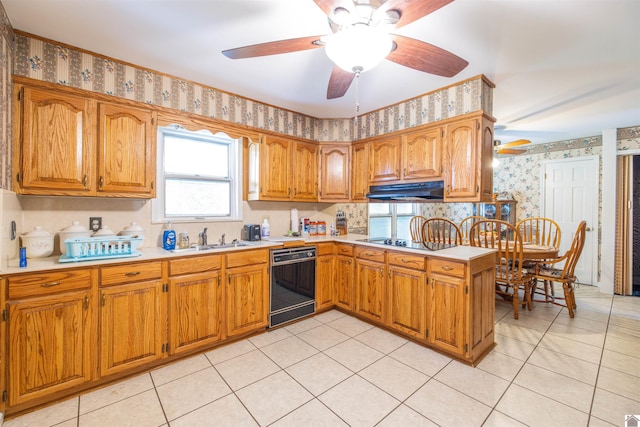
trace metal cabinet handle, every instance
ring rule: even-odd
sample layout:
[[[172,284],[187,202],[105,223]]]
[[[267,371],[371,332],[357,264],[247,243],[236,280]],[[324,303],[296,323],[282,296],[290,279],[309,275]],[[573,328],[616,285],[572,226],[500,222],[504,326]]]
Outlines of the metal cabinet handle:
[[[134,272],[129,272],[125,273],[125,276],[129,277],[133,277],[138,275],[141,273],[138,271]]]
[[[86,173],[83,178],[83,186],[86,187],[87,185],[88,179]]]
[[[57,282],[42,283],[41,286],[42,287],[46,288],[53,287],[60,285],[63,282],[59,281],[55,281]]]
[[[104,179],[103,176],[100,176],[99,181],[99,186],[102,187],[103,187],[104,183]]]
[[[450,271],[453,270],[453,267],[452,267],[445,265],[441,267],[442,269],[446,271]]]

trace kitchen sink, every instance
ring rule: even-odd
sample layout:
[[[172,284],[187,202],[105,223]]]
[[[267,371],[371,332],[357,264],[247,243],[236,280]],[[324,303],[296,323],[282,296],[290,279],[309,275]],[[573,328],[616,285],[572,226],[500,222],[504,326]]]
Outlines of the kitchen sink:
[[[212,250],[219,249],[226,249],[231,248],[251,246],[250,244],[237,241],[231,243],[227,243],[223,245],[218,243],[214,244],[202,245],[195,245],[188,248],[181,249],[177,248],[171,251],[175,253],[188,252],[195,252]]]

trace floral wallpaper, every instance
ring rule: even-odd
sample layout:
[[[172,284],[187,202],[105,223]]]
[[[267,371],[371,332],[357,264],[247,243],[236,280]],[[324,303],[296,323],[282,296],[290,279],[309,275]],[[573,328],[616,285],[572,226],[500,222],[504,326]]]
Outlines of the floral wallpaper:
[[[15,74],[26,77],[69,86],[178,110],[302,138],[327,142],[348,141],[370,137],[456,116],[479,110],[492,114],[493,85],[481,75],[431,93],[359,116],[357,134],[354,135],[354,119],[320,119],[264,104],[217,89],[89,53],[22,33],[16,31],[16,59]]]
[[[7,189],[11,187],[12,183],[11,175],[12,141],[12,74],[14,50],[13,30],[3,7],[0,2],[0,188]]]
[[[618,151],[623,152],[629,150],[640,150],[640,126],[636,127],[632,127],[619,129],[617,133],[617,147]]]

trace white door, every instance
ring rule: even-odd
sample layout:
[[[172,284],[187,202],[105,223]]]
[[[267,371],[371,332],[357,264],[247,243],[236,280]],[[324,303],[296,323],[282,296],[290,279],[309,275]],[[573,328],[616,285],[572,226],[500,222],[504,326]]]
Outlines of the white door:
[[[579,284],[595,284],[597,275],[597,246],[599,178],[599,163],[598,156],[587,156],[589,157],[569,158],[544,162],[542,166],[543,208],[544,216],[553,219],[559,224],[562,234],[560,254],[564,254],[570,246],[579,222],[583,220],[587,221],[587,229],[585,245],[575,271]]]

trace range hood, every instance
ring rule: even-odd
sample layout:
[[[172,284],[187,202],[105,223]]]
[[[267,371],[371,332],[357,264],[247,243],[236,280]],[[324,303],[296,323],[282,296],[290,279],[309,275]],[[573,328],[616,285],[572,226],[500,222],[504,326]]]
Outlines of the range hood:
[[[442,202],[444,194],[444,181],[431,181],[427,182],[407,183],[370,186],[370,192],[365,196],[369,199],[383,201],[406,201],[429,202]]]

